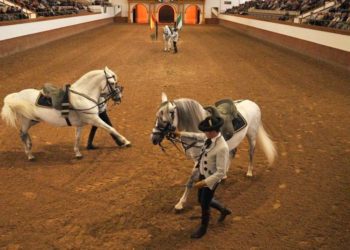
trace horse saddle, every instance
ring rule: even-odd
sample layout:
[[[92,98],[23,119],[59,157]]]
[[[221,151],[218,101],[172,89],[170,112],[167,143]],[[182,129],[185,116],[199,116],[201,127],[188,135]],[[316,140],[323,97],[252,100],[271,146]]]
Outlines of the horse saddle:
[[[216,109],[216,111],[213,111],[212,114],[215,113],[224,119],[224,123],[222,127],[221,128],[221,132],[223,136],[226,141],[232,138],[233,135],[242,129],[247,125],[247,123],[241,114],[238,112],[234,101],[230,99],[225,99],[217,101],[214,105],[216,106],[211,108]]]
[[[62,116],[67,116],[69,112],[69,89],[70,85],[65,85],[64,89],[59,88],[51,84],[45,84],[37,99],[36,104],[38,106],[50,107],[61,111]]]

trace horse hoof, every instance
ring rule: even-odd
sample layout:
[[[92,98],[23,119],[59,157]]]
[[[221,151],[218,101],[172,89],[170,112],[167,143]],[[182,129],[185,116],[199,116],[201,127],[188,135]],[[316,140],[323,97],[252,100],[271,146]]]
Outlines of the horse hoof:
[[[83,157],[83,155],[79,154],[81,155],[76,155],[76,159],[82,159]]]
[[[36,160],[34,156],[32,156],[27,158],[29,159],[27,160],[31,161],[35,161]]]
[[[174,210],[175,208],[175,212],[179,212],[183,211],[183,206],[179,204],[177,204],[176,206],[175,204]]]
[[[250,172],[249,172],[245,175],[248,177],[253,177],[253,174]]]
[[[120,146],[123,147],[131,147],[131,142],[128,141],[126,142],[122,145]]]

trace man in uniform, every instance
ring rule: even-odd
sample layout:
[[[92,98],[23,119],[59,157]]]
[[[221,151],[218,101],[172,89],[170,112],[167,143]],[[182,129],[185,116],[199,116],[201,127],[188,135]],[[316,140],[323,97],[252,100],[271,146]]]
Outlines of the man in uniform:
[[[200,141],[205,141],[198,159],[198,161],[193,171],[192,176],[199,176],[199,180],[194,186],[198,188],[198,200],[201,205],[202,213],[201,220],[201,224],[197,230],[191,235],[191,238],[200,238],[205,235],[208,227],[210,216],[210,206],[220,211],[220,216],[217,222],[223,222],[226,216],[231,214],[231,211],[220,204],[214,197],[215,190],[222,179],[226,174],[229,157],[229,149],[227,144],[220,132],[220,128],[224,122],[221,117],[209,116],[199,124],[198,128],[205,133],[177,132],[176,135],[182,138],[188,138]]]
[[[171,36],[171,40],[173,44],[174,53],[177,53],[178,51],[177,47],[177,43],[179,38],[178,30],[177,28],[173,28],[173,30]]]

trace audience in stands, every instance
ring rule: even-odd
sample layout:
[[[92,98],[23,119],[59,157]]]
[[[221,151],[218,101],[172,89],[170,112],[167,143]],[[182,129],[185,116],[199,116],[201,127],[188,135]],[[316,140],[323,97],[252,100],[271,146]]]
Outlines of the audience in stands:
[[[284,11],[286,13],[280,16],[279,16],[278,20],[285,21],[290,20],[294,20],[291,17],[289,12],[292,11],[299,12],[300,14],[308,12],[325,5],[326,0],[252,0],[226,10],[226,13],[231,14],[248,15],[249,13],[248,9],[253,8],[259,10],[270,10],[278,12]],[[335,0],[336,4],[332,8],[313,14],[302,22],[305,23],[321,26],[326,26],[330,28],[335,28],[345,30],[350,30],[350,0]]]
[[[39,16],[52,16],[72,14],[76,14],[85,9],[82,3],[77,1],[69,0],[9,0],[14,3],[20,7],[14,7],[10,6],[0,7],[0,21],[7,20],[13,20],[18,19],[29,18],[22,10],[25,9],[34,12]]]
[[[1,7],[0,8],[0,21],[10,21],[20,19],[27,19],[28,17],[19,7],[9,6],[3,6]]]
[[[304,13],[312,9],[322,6],[325,2],[325,0],[252,0],[239,5],[230,9],[226,11],[226,13],[239,14],[247,14],[249,8],[252,8],[264,10],[268,10],[289,11],[299,11],[300,13]]]
[[[313,25],[320,26],[325,26],[330,28],[334,28],[344,30],[350,30],[350,1],[348,0],[340,0],[337,7],[331,7],[330,9],[313,14],[303,22],[306,23]]]

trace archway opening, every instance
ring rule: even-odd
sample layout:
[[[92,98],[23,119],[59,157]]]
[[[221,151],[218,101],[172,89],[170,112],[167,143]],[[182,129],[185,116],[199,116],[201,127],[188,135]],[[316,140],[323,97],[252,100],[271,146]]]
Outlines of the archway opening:
[[[134,7],[133,12],[133,23],[148,23],[148,15],[146,7],[142,4],[138,4]]]
[[[186,10],[184,19],[184,23],[187,24],[199,24],[200,22],[200,8],[197,7],[199,6],[194,5],[190,5]]]
[[[174,10],[171,6],[167,5],[163,5],[159,10],[159,22],[162,23],[173,23],[174,21]]]

